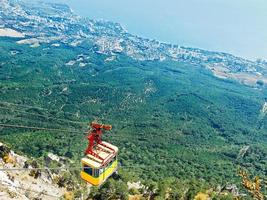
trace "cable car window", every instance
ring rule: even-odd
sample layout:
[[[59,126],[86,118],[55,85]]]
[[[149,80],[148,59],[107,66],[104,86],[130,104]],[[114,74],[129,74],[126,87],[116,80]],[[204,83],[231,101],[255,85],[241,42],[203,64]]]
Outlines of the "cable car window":
[[[86,173],[92,176],[93,175],[93,171],[91,167],[87,165],[84,165],[83,169],[85,173]]]
[[[113,161],[112,159],[108,164],[108,167],[110,167]]]
[[[113,162],[117,160],[117,156],[116,156],[112,159],[111,164],[115,163]]]
[[[94,169],[94,175],[92,176],[97,177],[99,177],[99,173],[100,175],[99,170],[100,169]]]
[[[115,157],[114,157],[111,162],[112,164],[115,160]]]

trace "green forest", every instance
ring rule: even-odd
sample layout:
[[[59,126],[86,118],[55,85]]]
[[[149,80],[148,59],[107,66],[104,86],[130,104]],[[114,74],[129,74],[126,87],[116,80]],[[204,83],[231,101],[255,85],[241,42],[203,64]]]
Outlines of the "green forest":
[[[116,191],[121,190],[113,199],[126,198],[125,181],[140,181],[148,187],[146,191],[152,191],[158,199],[166,197],[166,188],[172,188],[168,198],[178,199],[182,198],[184,189],[188,187],[185,199],[192,199],[200,191],[229,183],[235,184],[242,190],[241,179],[238,175],[238,169],[243,168],[254,176],[266,177],[267,169],[267,118],[261,111],[263,105],[267,99],[267,91],[264,85],[252,87],[227,79],[219,79],[203,66],[167,60],[163,61],[140,61],[132,59],[122,54],[117,54],[113,61],[108,55],[98,54],[91,43],[85,42],[77,47],[71,47],[62,43],[59,47],[46,44],[33,48],[26,45],[17,45],[16,39],[0,38],[0,124],[40,127],[45,128],[38,130],[1,126],[0,141],[7,143],[17,152],[39,159],[49,152],[72,159],[76,166],[80,166],[80,160],[87,145],[86,137],[89,123],[94,120],[114,126],[112,131],[104,133],[104,139],[119,147],[120,178],[111,179],[100,189],[93,192],[94,197],[100,199],[107,199],[106,193],[107,188],[114,187]],[[232,199],[233,197],[214,197],[214,199]],[[79,65],[79,60],[86,60],[85,65]],[[141,191],[130,191],[131,194],[137,194]],[[75,61],[73,65],[65,64],[70,61]]]

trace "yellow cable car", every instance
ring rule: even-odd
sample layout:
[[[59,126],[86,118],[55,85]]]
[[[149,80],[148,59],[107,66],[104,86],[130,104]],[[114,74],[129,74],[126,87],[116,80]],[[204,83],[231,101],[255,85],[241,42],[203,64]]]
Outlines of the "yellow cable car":
[[[103,157],[107,158],[104,160],[105,165],[102,165],[103,161],[89,154],[81,160],[82,164],[81,178],[91,184],[97,186],[101,185],[103,182],[115,172],[117,171],[118,165],[117,157],[118,149],[117,147],[106,142],[102,142],[102,143],[111,148],[115,150],[115,153],[110,150],[111,149],[101,147],[96,149],[95,152],[102,157]],[[98,143],[97,148],[99,145]]]
[[[111,130],[113,126],[94,123],[94,121],[91,125],[92,129],[89,133],[88,137],[89,143],[87,148],[85,152],[86,156],[81,159],[82,166],[82,170],[80,174],[82,179],[93,185],[98,186],[105,182],[107,178],[111,176],[115,172],[117,171],[118,165],[117,157],[118,153],[118,147],[115,146],[107,142],[102,141],[101,137],[102,135],[102,129],[107,130]]]

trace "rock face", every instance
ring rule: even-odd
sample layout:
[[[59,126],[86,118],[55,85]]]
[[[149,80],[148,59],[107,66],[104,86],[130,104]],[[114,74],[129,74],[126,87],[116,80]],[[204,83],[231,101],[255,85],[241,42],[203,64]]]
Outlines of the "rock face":
[[[15,37],[19,38],[23,38],[24,36],[25,35],[21,33],[12,29],[7,28],[5,29],[1,29],[0,27],[0,37],[12,37],[17,38]]]
[[[123,54],[139,60],[156,60],[160,61],[168,59],[174,60],[180,62],[186,62],[199,65],[211,70],[213,74],[219,78],[229,78],[237,80],[245,84],[260,86],[256,83],[262,83],[261,86],[267,83],[267,62],[260,60],[256,62],[251,61],[240,58],[227,53],[207,51],[195,48],[191,48],[168,44],[153,40],[145,39],[129,33],[119,24],[101,20],[91,20],[77,16],[72,11],[67,5],[27,1],[27,3],[21,0],[0,0],[0,24],[4,24],[0,28],[7,30],[13,30],[27,38],[17,42],[23,44],[28,43],[33,47],[38,47],[43,43],[48,43],[52,45],[59,45],[64,44],[73,47],[80,45],[85,41],[93,44],[92,50],[100,54],[111,55],[111,56]]]
[[[54,183],[52,178],[53,174],[48,171],[42,171],[38,176],[34,176],[36,170],[31,170],[34,166],[31,161],[31,164],[26,164],[29,159],[23,156],[18,155],[12,151],[7,147],[4,144],[0,143],[0,169],[7,169],[5,170],[0,170],[0,199],[6,199],[4,200],[13,199],[23,200],[32,199],[58,199],[64,196],[66,192],[66,188],[61,188],[56,184]],[[25,170],[22,169],[25,168]]]
[[[48,153],[47,158],[47,160],[52,161],[54,161],[59,162],[60,160],[59,156],[56,155],[52,153]]]

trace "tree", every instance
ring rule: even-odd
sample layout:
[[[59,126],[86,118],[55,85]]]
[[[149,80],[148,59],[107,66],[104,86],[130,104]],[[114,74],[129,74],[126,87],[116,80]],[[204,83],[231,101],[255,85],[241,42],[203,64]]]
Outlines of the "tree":
[[[92,190],[89,196],[89,198],[95,199],[98,200],[106,200],[104,199],[116,200],[120,199],[121,200],[127,200],[129,194],[127,184],[120,180],[116,181],[113,179],[109,179],[100,189],[94,188]]]

